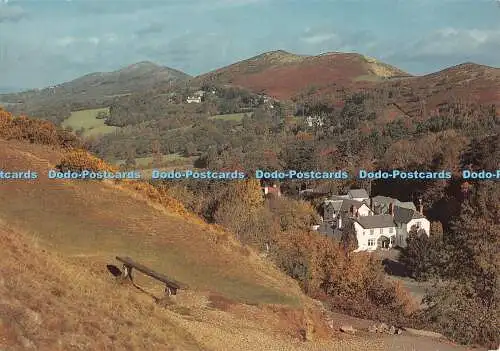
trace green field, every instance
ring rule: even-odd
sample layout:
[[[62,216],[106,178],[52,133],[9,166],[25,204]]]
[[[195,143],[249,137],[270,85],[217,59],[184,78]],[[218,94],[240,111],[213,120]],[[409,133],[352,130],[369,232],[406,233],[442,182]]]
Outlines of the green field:
[[[216,115],[209,117],[209,120],[219,120],[230,121],[241,122],[247,113],[235,113],[233,114],[228,114]]]
[[[79,130],[83,128],[83,136],[89,136],[103,134],[108,134],[113,132],[118,129],[118,127],[105,125],[104,119],[98,119],[96,118],[99,113],[102,112],[109,114],[109,108],[101,108],[97,109],[90,109],[72,112],[69,118],[62,122],[62,127],[71,127],[75,131]]]

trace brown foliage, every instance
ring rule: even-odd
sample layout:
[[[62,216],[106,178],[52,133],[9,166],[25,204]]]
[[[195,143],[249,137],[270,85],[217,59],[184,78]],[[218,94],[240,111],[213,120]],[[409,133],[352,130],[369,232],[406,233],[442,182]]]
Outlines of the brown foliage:
[[[379,319],[394,323],[405,323],[415,308],[410,298],[404,289],[397,285],[386,281],[383,275],[380,262],[365,254],[359,254],[347,256],[342,248],[334,241],[312,232],[293,231],[295,232],[283,233],[277,239],[274,255],[278,266],[299,282],[302,288],[310,295],[327,301],[333,309],[359,317],[366,318]]]
[[[0,138],[8,139],[25,140],[33,143],[57,146],[66,147],[76,147],[80,145],[80,142],[76,136],[56,126],[51,122],[39,119],[32,119],[25,116],[15,117],[10,113],[0,108]]]
[[[283,198],[270,197],[268,201],[268,206],[270,210],[276,218],[279,218],[281,228],[283,231],[287,231],[296,229],[303,230],[309,230],[311,225],[317,224],[319,221],[319,216],[312,206],[307,201],[299,201]]]
[[[56,167],[62,171],[77,171],[79,172],[84,170],[95,171],[107,171],[112,172],[116,171],[116,168],[108,164],[104,161],[92,155],[85,150],[78,149],[80,150],[72,150],[65,154],[65,155]]]

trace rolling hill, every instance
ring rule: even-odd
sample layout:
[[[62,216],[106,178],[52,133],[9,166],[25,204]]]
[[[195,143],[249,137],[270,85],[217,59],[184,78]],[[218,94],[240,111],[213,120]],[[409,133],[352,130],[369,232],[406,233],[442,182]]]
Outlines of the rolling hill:
[[[217,84],[226,84],[243,87],[258,93],[264,93],[278,99],[290,99],[300,95],[312,93],[318,96],[328,96],[334,99],[336,104],[341,104],[345,96],[344,92],[364,91],[369,93],[383,90],[390,92],[391,98],[383,97],[390,109],[397,109],[397,113],[409,116],[420,116],[424,113],[434,112],[441,107],[448,107],[457,103],[468,105],[474,104],[495,105],[500,114],[500,69],[473,63],[466,63],[444,69],[438,72],[420,76],[413,76],[397,68],[363,55],[351,53],[328,53],[315,56],[297,55],[281,50],[262,54],[193,78],[192,82],[198,84],[208,83]]]
[[[409,76],[409,74],[397,68],[362,55],[353,53],[327,53],[315,56],[296,55],[282,50],[268,52],[197,77],[192,81],[201,84],[206,83],[229,84],[244,87],[256,92],[264,93],[278,99],[288,99],[310,88],[321,89],[327,87],[371,86],[375,83],[393,77]]]
[[[390,89],[396,93],[393,100],[407,115],[420,115],[423,105],[428,112],[437,109],[455,104],[463,104],[463,106],[474,104],[495,105],[500,114],[500,68],[496,68],[472,63],[465,63],[456,66],[450,67],[435,73],[396,81],[383,83],[381,87]]]
[[[0,95],[0,102],[8,103],[10,107],[25,111],[33,110],[41,106],[63,104],[84,104],[92,103],[97,104],[101,101],[108,101],[117,97],[158,87],[167,87],[175,82],[190,79],[189,75],[177,70],[161,66],[145,61],[134,64],[113,72],[98,72],[89,74],[71,81],[47,88],[16,93]]]

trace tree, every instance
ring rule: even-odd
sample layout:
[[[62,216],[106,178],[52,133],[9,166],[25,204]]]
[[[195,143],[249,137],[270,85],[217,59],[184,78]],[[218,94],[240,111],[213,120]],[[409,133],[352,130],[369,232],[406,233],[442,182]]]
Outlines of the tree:
[[[430,272],[433,263],[431,260],[432,254],[431,256],[432,245],[431,241],[425,232],[413,227],[409,233],[406,242],[406,247],[402,249],[399,259],[402,264],[404,264],[409,273],[410,276],[418,280],[426,280]]]
[[[262,208],[264,201],[263,194],[259,182],[255,179],[250,179],[246,180],[229,182],[224,196],[220,200],[214,214],[214,218],[216,222],[234,231],[237,235],[240,241],[245,241],[244,236],[251,227],[252,220],[257,212]]]
[[[340,243],[343,249],[345,254],[349,256],[350,252],[358,248],[358,243],[355,229],[353,221],[348,221],[343,231],[342,232],[341,239],[341,243]]]

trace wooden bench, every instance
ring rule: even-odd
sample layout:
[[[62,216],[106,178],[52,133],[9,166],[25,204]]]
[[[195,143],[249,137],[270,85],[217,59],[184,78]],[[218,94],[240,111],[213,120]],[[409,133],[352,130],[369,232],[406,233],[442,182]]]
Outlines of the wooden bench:
[[[134,261],[129,257],[122,257],[116,256],[117,260],[123,263],[123,278],[132,280],[132,269],[136,269],[144,274],[164,283],[165,285],[165,294],[169,296],[177,294],[177,290],[182,289],[188,289],[187,285],[174,280],[145,266],[138,263]]]

